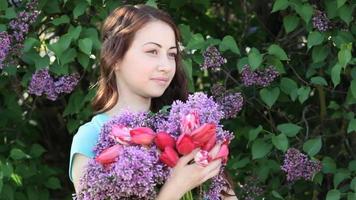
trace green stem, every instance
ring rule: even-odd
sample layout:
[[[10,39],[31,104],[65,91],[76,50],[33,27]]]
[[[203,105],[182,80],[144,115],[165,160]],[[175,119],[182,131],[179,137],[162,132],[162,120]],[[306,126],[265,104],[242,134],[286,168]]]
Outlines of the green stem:
[[[189,192],[185,193],[181,199],[182,200],[194,200],[191,189]]]

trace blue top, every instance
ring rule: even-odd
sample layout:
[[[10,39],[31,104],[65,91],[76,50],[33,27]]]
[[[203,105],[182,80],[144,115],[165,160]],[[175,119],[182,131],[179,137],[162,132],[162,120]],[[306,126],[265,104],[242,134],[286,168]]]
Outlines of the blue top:
[[[72,142],[70,153],[69,173],[69,177],[72,182],[72,161],[75,154],[78,153],[82,154],[88,157],[93,159],[94,155],[93,149],[97,142],[99,134],[101,130],[102,125],[107,122],[110,118],[107,114],[103,113],[94,116],[91,120],[91,121],[84,124],[80,126],[77,132],[74,136]]]

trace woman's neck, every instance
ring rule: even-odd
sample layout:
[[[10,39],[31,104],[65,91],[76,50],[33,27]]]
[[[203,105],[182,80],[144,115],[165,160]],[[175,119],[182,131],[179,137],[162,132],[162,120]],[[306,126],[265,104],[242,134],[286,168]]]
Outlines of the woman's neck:
[[[119,96],[118,100],[114,107],[105,113],[112,117],[113,116],[120,114],[121,112],[125,110],[129,110],[135,112],[145,112],[150,110],[151,100],[151,98],[148,98],[140,96],[133,96],[129,97],[129,96],[128,96],[123,95]]]

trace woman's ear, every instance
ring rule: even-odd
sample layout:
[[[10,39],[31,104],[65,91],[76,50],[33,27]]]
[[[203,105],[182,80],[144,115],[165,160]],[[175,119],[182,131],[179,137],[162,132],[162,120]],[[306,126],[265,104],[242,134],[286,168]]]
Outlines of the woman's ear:
[[[117,61],[114,66],[114,71],[119,71],[120,70],[120,66],[119,68],[121,62],[119,61]]]

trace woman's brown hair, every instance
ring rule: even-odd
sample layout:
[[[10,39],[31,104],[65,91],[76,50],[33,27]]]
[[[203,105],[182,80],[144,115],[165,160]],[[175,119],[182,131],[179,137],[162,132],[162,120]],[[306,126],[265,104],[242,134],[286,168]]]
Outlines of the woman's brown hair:
[[[186,100],[188,95],[187,84],[187,80],[183,69],[179,44],[181,40],[179,30],[169,15],[163,11],[150,6],[142,5],[126,5],[113,10],[112,12],[106,19],[102,27],[101,35],[102,39],[102,45],[100,55],[100,75],[98,83],[98,88],[95,96],[92,102],[92,106],[95,113],[101,113],[110,110],[116,104],[119,97],[119,93],[117,89],[114,67],[118,60],[122,59],[129,48],[134,38],[136,32],[148,23],[157,20],[165,22],[173,29],[175,36],[175,41],[178,52],[176,59],[176,72],[170,84],[163,94],[162,96],[152,99],[151,110],[155,112],[159,110],[162,106],[171,104],[175,100]]]
[[[157,112],[162,106],[172,104],[174,100],[186,100],[188,95],[187,84],[187,80],[183,68],[181,54],[179,46],[181,39],[179,30],[169,15],[164,11],[145,5],[126,5],[116,9],[108,16],[103,25],[101,33],[102,41],[102,45],[100,55],[100,75],[98,83],[98,88],[96,94],[92,102],[92,106],[95,113],[101,113],[110,110],[117,102],[119,95],[116,84],[116,79],[114,71],[115,65],[118,60],[122,59],[129,48],[132,42],[136,32],[148,23],[157,20],[165,22],[173,29],[176,39],[175,41],[178,52],[176,59],[176,72],[172,81],[162,96],[152,99],[151,111]],[[227,189],[231,189],[231,180],[225,177],[228,181],[230,183]],[[225,191],[221,193],[225,196],[229,196]],[[225,171],[224,175],[227,175]]]

